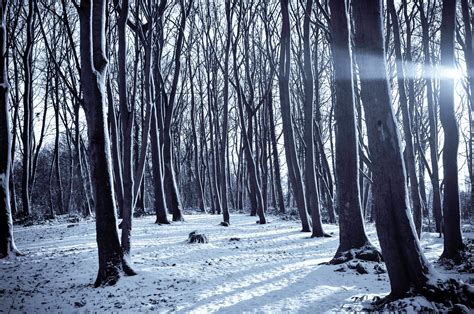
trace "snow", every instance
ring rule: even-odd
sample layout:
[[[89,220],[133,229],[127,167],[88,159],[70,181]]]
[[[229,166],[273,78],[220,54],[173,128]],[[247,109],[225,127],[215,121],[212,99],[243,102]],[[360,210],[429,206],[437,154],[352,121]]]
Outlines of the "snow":
[[[7,190],[6,185],[6,177],[5,173],[0,173],[0,189]]]
[[[340,266],[321,265],[333,257],[338,245],[338,227],[334,225],[323,225],[326,232],[333,234],[332,238],[310,238],[310,233],[300,233],[300,222],[283,220],[268,215],[269,225],[256,224],[257,218],[241,214],[233,214],[230,227],[219,226],[222,217],[213,215],[186,215],[186,222],[180,222],[169,225],[156,225],[152,216],[135,219],[132,234],[132,260],[138,275],[133,277],[122,277],[115,287],[92,288],[98,266],[95,236],[95,225],[93,221],[83,221],[77,224],[57,223],[27,227],[15,227],[16,244],[26,255],[0,260],[0,312],[24,312],[119,311],[238,312],[303,312],[307,313],[362,309],[363,300],[370,300],[374,295],[383,296],[389,292],[388,274],[376,274],[373,269],[375,263],[364,263],[369,273],[363,276],[350,269],[344,272],[335,272]],[[435,234],[424,233],[421,243],[430,261],[436,260],[442,252],[442,240]],[[205,234],[210,239],[208,244],[186,244],[189,233],[195,230]],[[374,225],[367,225],[370,241],[378,246]],[[453,272],[446,274],[466,280],[470,277]]]

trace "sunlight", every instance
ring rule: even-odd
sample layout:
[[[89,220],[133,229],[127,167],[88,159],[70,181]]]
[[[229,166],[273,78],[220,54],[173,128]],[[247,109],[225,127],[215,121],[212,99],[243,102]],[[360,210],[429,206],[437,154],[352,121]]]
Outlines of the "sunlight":
[[[459,80],[463,78],[463,74],[461,70],[455,67],[449,67],[439,66],[436,72],[436,76],[440,79],[450,79]]]

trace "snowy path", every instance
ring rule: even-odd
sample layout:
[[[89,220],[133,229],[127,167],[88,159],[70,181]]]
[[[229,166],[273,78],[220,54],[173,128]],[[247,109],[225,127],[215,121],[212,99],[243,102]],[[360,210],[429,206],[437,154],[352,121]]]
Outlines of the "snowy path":
[[[325,230],[333,234],[333,238],[311,239],[308,233],[301,233],[299,223],[294,221],[284,221],[270,215],[268,225],[256,225],[256,218],[238,214],[233,214],[230,227],[218,227],[221,217],[210,215],[187,215],[186,222],[160,226],[155,224],[152,216],[134,220],[134,228],[132,237],[132,257],[138,276],[122,278],[116,286],[94,289],[92,285],[97,272],[97,254],[95,238],[95,225],[92,221],[80,223],[72,228],[66,224],[58,224],[28,227],[16,227],[15,232],[17,246],[27,255],[16,259],[0,260],[0,312],[19,312],[123,311],[236,312],[251,311],[264,312],[277,311],[306,312],[310,313],[340,310],[343,303],[351,303],[351,297],[376,294],[383,295],[389,291],[387,274],[376,275],[368,263],[369,275],[358,275],[353,269],[346,272],[334,272],[340,266],[328,266],[319,264],[330,260],[338,245],[338,227],[325,224]],[[432,234],[424,234],[423,246],[429,246],[428,257],[432,260],[437,258],[441,252],[443,242]],[[185,244],[188,234],[194,229],[207,234],[210,244]],[[373,243],[377,244],[373,226],[368,226],[368,232]],[[238,237],[240,241],[229,241]]]

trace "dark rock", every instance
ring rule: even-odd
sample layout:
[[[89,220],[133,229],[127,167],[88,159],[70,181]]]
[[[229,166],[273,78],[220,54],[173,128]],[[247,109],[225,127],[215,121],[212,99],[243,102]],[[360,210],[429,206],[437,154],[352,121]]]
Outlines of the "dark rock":
[[[368,272],[364,265],[361,263],[357,263],[356,267],[356,271],[360,274],[368,274]]]
[[[78,308],[82,307],[86,305],[86,301],[85,300],[81,300],[79,301],[75,301],[74,303],[74,307]]]
[[[386,271],[384,267],[378,264],[377,264],[374,266],[375,274],[381,274],[386,273]]]
[[[199,234],[197,230],[190,232],[187,242],[190,243],[207,243],[209,242],[207,236],[204,234]]]

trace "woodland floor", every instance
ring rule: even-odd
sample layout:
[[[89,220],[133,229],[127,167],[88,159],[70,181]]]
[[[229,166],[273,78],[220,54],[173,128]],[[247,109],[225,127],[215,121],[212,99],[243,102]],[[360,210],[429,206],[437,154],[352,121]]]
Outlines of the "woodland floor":
[[[240,214],[231,214],[231,227],[220,227],[220,215],[186,215],[186,221],[165,225],[155,225],[153,215],[135,219],[132,240],[132,257],[138,276],[121,278],[116,287],[92,288],[98,266],[95,236],[95,225],[92,220],[76,223],[54,222],[26,227],[17,226],[15,230],[16,244],[26,256],[0,260],[0,312],[26,312],[33,313],[56,312],[115,311],[204,312],[302,312],[313,313],[362,309],[365,301],[377,295],[382,296],[390,292],[387,273],[376,274],[373,263],[363,263],[369,274],[359,275],[356,270],[320,264],[331,259],[338,245],[338,227],[334,225],[324,225],[326,232],[333,234],[332,238],[309,238],[310,234],[300,232],[300,225],[297,221],[285,220],[275,216],[269,216],[267,225],[256,225],[256,217]],[[422,237],[423,248],[430,261],[436,261],[442,250],[442,240],[436,234],[424,233]],[[194,230],[205,233],[209,239],[209,244],[186,244],[187,235]],[[436,268],[444,274],[473,283],[472,274],[462,274],[444,269],[436,264]],[[367,225],[367,231],[372,242],[378,246],[374,225]],[[472,240],[474,233],[466,232],[464,236]]]

